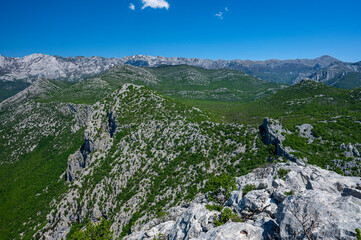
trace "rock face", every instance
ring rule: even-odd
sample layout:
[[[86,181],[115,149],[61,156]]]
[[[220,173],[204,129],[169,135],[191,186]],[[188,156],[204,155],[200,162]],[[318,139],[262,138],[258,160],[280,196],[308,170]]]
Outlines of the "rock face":
[[[278,120],[271,119],[269,118],[265,118],[263,122],[259,127],[260,132],[264,143],[267,145],[271,144],[276,146],[282,143],[285,139],[285,137],[281,134],[283,133],[287,133],[287,131],[283,129],[282,125],[280,124]]]
[[[87,166],[87,159],[89,154],[94,151],[94,144],[88,133],[86,131],[84,138],[84,142],[79,151],[71,155],[68,160],[68,166],[66,174],[66,179],[71,182],[72,180],[76,178],[78,171],[80,171],[83,169]]]
[[[292,133],[291,132],[283,128],[283,126],[278,122],[280,121],[268,118],[265,118],[263,123],[259,126],[259,130],[261,134],[263,142],[267,145],[271,144],[275,146],[277,156],[278,155],[284,157],[288,160],[290,160],[297,163],[301,165],[304,165],[304,161],[307,161],[307,159],[301,159],[296,157],[291,153],[295,151],[294,150],[288,147],[284,147],[282,143],[285,139],[284,135],[288,134]]]
[[[302,166],[292,162],[273,164],[265,168],[256,169],[250,174],[237,178],[238,190],[233,192],[225,206],[229,208],[240,217],[241,222],[234,222],[230,220],[222,226],[214,227],[214,220],[220,213],[216,211],[210,211],[205,206],[208,202],[207,198],[202,197],[193,201],[190,205],[176,220],[168,221],[156,225],[148,230],[143,230],[130,234],[124,239],[150,239],[160,237],[173,240],[180,239],[208,240],[219,239],[330,239],[354,239],[356,235],[355,229],[361,227],[361,179],[356,177],[345,177],[312,165]],[[245,194],[243,192],[244,187],[250,184],[254,185],[256,189]]]
[[[76,81],[86,77],[93,76],[108,69],[117,64],[121,64],[122,60],[115,58],[89,57],[68,57],[64,58],[59,56],[53,56],[42,54],[34,54],[20,58],[16,58],[0,56],[0,71],[6,74],[0,75],[0,80],[5,81],[24,80],[31,82],[39,78],[60,79],[58,80]]]
[[[316,72],[309,76],[312,79],[317,80],[315,81],[326,82],[332,80],[332,81],[331,85],[335,85],[341,78],[352,72],[361,72],[361,67],[360,63],[349,63],[339,62],[335,62],[331,64],[326,68],[320,71]]]

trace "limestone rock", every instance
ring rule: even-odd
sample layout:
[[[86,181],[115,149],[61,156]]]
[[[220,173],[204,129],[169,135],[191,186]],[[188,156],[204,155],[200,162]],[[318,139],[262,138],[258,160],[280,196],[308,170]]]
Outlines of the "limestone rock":
[[[306,138],[310,141],[308,142],[311,143],[313,142],[315,138],[312,134],[312,132],[313,126],[309,124],[303,124],[296,127],[300,128],[299,129],[299,132],[301,136]]]
[[[246,223],[229,222],[219,227],[213,229],[204,234],[202,234],[199,238],[195,238],[191,240],[231,240],[229,239],[238,240],[254,240],[263,239],[263,229],[260,227],[254,226],[250,224]]]
[[[361,227],[361,179],[356,177],[347,177],[310,165],[302,166],[292,162],[273,164],[265,168],[259,168],[248,174],[237,178],[238,191],[232,191],[230,197],[225,205],[232,209],[242,220],[242,222],[232,222],[231,220],[223,225],[215,227],[213,223],[214,218],[219,212],[207,210],[202,197],[193,201],[186,211],[177,218],[172,227],[170,222],[165,222],[168,232],[163,230],[165,238],[174,240],[183,239],[201,240],[230,239],[307,239],[307,235],[312,239],[353,239],[355,235],[355,228]],[[248,184],[256,185],[256,190],[251,191],[244,195],[241,190]],[[140,236],[145,236],[146,231],[132,233],[127,239],[148,239],[135,237]],[[148,236],[156,236],[156,229],[161,228],[161,224],[149,232]],[[284,176],[279,176],[280,169],[288,173]]]
[[[263,122],[259,127],[260,132],[263,140],[266,145],[273,144],[273,145],[277,145],[281,143],[285,140],[285,138],[282,134],[282,133],[287,132],[282,126],[279,122],[280,121],[268,118],[265,118]]]
[[[199,237],[202,232],[207,230],[212,227],[211,224],[213,221],[214,213],[207,210],[204,205],[200,204],[194,204],[189,207],[186,212],[181,215],[178,219],[169,233],[168,239],[178,240],[176,239],[184,239],[186,240]]]

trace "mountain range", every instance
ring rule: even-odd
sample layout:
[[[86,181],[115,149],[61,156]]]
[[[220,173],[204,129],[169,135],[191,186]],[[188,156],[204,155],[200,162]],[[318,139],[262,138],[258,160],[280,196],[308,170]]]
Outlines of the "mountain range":
[[[5,57],[0,55],[0,98],[4,99],[23,89],[38,78],[46,78],[74,82],[80,81],[88,77],[92,77],[105,71],[116,65],[121,65],[125,64],[143,67],[157,67],[163,65],[187,65],[199,67],[206,69],[229,69],[238,70],[253,76],[269,81],[287,84],[294,84],[305,78],[313,79],[334,86],[342,88],[355,88],[361,86],[360,74],[361,70],[360,63],[346,63],[329,56],[324,56],[314,59],[279,60],[275,59],[264,61],[236,60],[216,60],[193,58],[167,57],[156,57],[140,55],[128,56],[121,58],[85,57],[67,57],[53,56],[42,54],[34,54],[21,58]]]

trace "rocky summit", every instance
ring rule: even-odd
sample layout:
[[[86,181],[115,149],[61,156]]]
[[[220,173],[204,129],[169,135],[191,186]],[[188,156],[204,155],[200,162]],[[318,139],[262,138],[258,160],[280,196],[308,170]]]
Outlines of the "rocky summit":
[[[315,166],[301,166],[292,162],[272,164],[266,167],[255,169],[252,173],[236,178],[238,190],[231,192],[230,197],[224,204],[220,205],[211,198],[209,194],[200,197],[185,205],[169,209],[165,218],[155,220],[150,224],[124,238],[128,240],[153,239],[204,239],[208,240],[221,239],[354,239],[356,235],[355,229],[361,225],[361,179],[357,177],[343,177],[336,173],[325,170]]]

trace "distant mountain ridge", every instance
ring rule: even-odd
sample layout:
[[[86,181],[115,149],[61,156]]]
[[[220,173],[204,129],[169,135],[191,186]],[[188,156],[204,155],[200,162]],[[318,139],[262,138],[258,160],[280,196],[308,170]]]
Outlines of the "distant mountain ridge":
[[[0,95],[0,101],[14,94],[29,85],[24,85],[24,83],[31,83],[40,78],[44,78],[74,82],[80,81],[86,78],[91,77],[106,71],[116,65],[121,65],[126,64],[141,67],[158,67],[162,65],[187,65],[199,67],[207,69],[229,69],[238,70],[259,78],[269,81],[288,84],[296,83],[305,78],[309,78],[342,88],[353,88],[361,86],[361,74],[351,74],[361,72],[360,63],[347,63],[326,55],[313,59],[305,59],[283,60],[272,59],[264,61],[237,60],[217,60],[194,58],[151,56],[144,55],[126,56],[121,58],[85,57],[80,56],[76,57],[66,57],[54,56],[38,53],[19,58],[7,57],[0,55],[0,91],[5,93]]]
[[[122,64],[126,64],[144,67],[156,67],[162,65],[180,65],[184,64],[209,69],[215,69],[228,68],[238,70],[242,70],[246,72],[257,72],[256,69],[266,68],[277,69],[283,66],[302,65],[305,67],[313,67],[317,64],[321,66],[326,67],[332,63],[341,61],[329,56],[324,56],[314,59],[278,60],[274,59],[263,61],[239,60],[217,60],[193,58],[150,56],[144,55],[126,56],[122,58],[84,57],[66,57],[54,56],[37,53],[20,58],[6,57],[0,55],[0,80],[10,81],[24,79],[28,81],[32,81],[36,78],[42,77],[54,79],[65,79],[69,81],[75,81],[85,77],[94,75],[110,68],[115,65]]]

